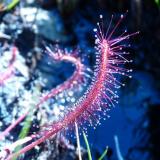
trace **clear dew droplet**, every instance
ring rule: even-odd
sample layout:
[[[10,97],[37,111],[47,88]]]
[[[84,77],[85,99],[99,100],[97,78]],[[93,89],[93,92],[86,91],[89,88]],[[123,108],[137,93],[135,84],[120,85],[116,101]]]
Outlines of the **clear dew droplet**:
[[[97,32],[97,28],[94,28],[93,31],[96,32]]]
[[[123,16],[125,15],[121,14],[121,18],[125,17]]]
[[[100,16],[101,20],[103,17],[102,13]]]

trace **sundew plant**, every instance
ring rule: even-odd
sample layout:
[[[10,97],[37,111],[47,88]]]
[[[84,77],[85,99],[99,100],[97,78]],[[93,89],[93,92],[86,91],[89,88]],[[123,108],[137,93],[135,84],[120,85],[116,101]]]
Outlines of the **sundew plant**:
[[[21,55],[21,52],[13,39],[12,46],[11,48],[9,44],[5,47],[3,42],[3,48],[1,49],[0,60],[2,62],[0,65],[1,70],[0,71],[1,76],[0,79],[0,101],[1,113],[3,110],[3,116],[6,123],[5,125],[1,124],[2,128],[0,134],[1,148],[0,159],[9,160],[21,157],[23,159],[25,154],[32,149],[37,148],[40,144],[59,136],[58,140],[62,141],[64,135],[68,132],[76,127],[80,132],[87,132],[88,125],[89,127],[94,128],[102,123],[109,115],[108,111],[118,103],[118,89],[126,85],[120,81],[117,75],[124,76],[131,78],[132,69],[125,68],[126,64],[133,62],[128,57],[128,52],[124,49],[130,46],[126,42],[130,37],[139,33],[140,32],[129,33],[125,30],[116,37],[114,35],[115,31],[118,32],[119,26],[126,15],[120,15],[118,20],[114,27],[112,24],[114,18],[113,14],[108,24],[106,23],[102,15],[100,15],[100,21],[97,23],[97,27],[89,31],[95,34],[95,46],[93,54],[95,55],[95,64],[93,69],[84,63],[84,59],[81,55],[86,54],[78,49],[68,49],[55,44],[50,47],[47,43],[43,43],[44,49],[41,48],[39,51],[43,57],[48,57],[48,65],[65,63],[73,65],[73,73],[67,77],[65,81],[49,89],[43,89],[50,81],[45,79],[41,72],[38,72],[36,77],[32,77],[32,73],[28,69],[27,64]],[[17,129],[18,128],[19,136],[12,136],[12,131]],[[26,25],[33,25],[33,23],[29,24],[25,22],[20,22]],[[26,88],[28,81],[30,81],[30,86]],[[34,126],[35,130],[31,130],[32,125]],[[34,73],[34,65],[32,65],[33,71]],[[6,108],[12,106],[12,109]],[[21,27],[20,30],[16,32],[21,32]]]

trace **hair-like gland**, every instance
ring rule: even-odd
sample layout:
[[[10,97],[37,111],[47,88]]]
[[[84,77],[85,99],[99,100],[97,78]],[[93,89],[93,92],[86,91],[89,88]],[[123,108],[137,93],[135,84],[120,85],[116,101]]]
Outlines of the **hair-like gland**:
[[[65,81],[64,83],[59,85],[55,88],[50,91],[47,95],[43,97],[37,105],[38,106],[40,105],[47,100],[52,97],[54,97],[58,94],[64,91],[72,88],[80,84],[84,81],[86,74],[84,73],[88,70],[89,71],[90,69],[83,65],[80,58],[75,57],[73,56],[78,54],[77,53],[79,51],[75,51],[76,53],[76,54],[73,53],[75,52],[70,53],[62,50],[58,48],[57,47],[55,52],[51,51],[50,48],[46,47],[46,49],[49,55],[55,60],[60,62],[61,61],[66,61],[71,63],[75,65],[75,70],[72,76]]]
[[[6,83],[5,82],[5,81],[10,78],[13,74],[15,69],[14,64],[14,63],[16,59],[17,52],[17,48],[15,47],[13,47],[12,50],[12,57],[7,68],[5,72],[1,73],[0,74],[1,75],[0,78],[0,86]]]
[[[122,56],[129,53],[126,53],[121,50],[126,46],[122,45],[118,45],[118,42],[119,43],[133,35],[134,35],[140,32],[138,32],[131,34],[126,34],[126,30],[121,36],[115,39],[111,39],[111,37],[115,30],[118,26],[123,18],[123,16],[122,15],[120,19],[110,34],[108,35],[104,35],[101,28],[100,24],[98,22],[98,31],[96,28],[95,32],[97,33],[96,38],[96,46],[97,51],[96,56],[96,67],[94,73],[94,77],[92,82],[89,88],[86,92],[78,101],[75,105],[73,105],[71,110],[65,115],[63,119],[54,123],[48,130],[44,131],[42,135],[36,136],[36,135],[32,137],[34,137],[40,138],[35,141],[21,149],[19,152],[12,154],[8,157],[8,160],[21,154],[24,153],[43,142],[47,139],[59,132],[60,130],[64,129],[71,124],[72,124],[82,118],[86,120],[90,118],[87,117],[93,117],[95,116],[94,112],[99,111],[100,111],[104,108],[106,109],[111,105],[109,104],[113,105],[114,98],[117,98],[116,92],[114,92],[113,87],[117,89],[118,88],[122,85],[114,76],[114,73],[128,76],[127,72],[131,72],[131,70],[123,69],[118,66],[120,65],[129,62],[131,62]],[[109,28],[110,30],[110,25],[109,25],[107,33],[108,34]],[[99,121],[100,117],[98,117]],[[99,17],[102,18],[102,16]]]
[[[74,57],[74,52],[70,53],[71,52],[64,51],[58,48],[57,48],[55,52],[52,52],[47,46],[46,49],[49,55],[55,60],[59,62],[60,61],[67,61],[75,65],[75,69],[76,68],[72,76],[63,83],[59,85],[55,88],[53,89],[47,94],[42,97],[39,102],[35,107],[36,111],[45,101],[47,101],[49,98],[54,97],[58,94],[66,90],[70,89],[79,85],[83,82],[84,82],[86,74],[84,73],[88,70],[89,72],[89,68],[85,67],[82,63],[80,58]],[[30,108],[28,111],[21,116],[13,123],[4,130],[0,135],[0,140],[4,138],[7,134],[8,135],[11,130],[16,127],[19,123],[25,119],[25,117],[29,114],[30,110]],[[75,51],[77,56],[77,52],[79,51]]]

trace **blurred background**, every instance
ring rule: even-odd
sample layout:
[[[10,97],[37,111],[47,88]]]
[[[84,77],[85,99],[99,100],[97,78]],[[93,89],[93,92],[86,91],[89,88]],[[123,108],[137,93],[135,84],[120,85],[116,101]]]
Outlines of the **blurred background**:
[[[126,14],[126,17],[117,29],[113,37],[119,35],[126,29],[130,33],[140,31],[140,34],[128,39],[131,46],[125,49],[131,53],[128,58],[134,61],[126,67],[133,69],[132,75],[132,79],[120,77],[118,78],[127,85],[119,90],[119,104],[109,112],[110,118],[108,118],[99,126],[94,130],[88,128],[88,139],[90,146],[93,159],[98,159],[108,145],[109,149],[104,159],[111,160],[160,160],[160,63],[160,0],[25,0],[21,1],[17,0],[0,0],[0,28],[1,60],[7,58],[12,46],[16,46],[19,51],[17,66],[16,78],[8,83],[6,87],[0,87],[0,130],[3,131],[13,118],[17,117],[20,109],[18,106],[23,105],[27,100],[21,94],[26,95],[27,99],[31,95],[38,98],[42,91],[49,90],[65,81],[74,72],[74,67],[65,63],[59,64],[52,63],[48,66],[49,57],[44,55],[44,45],[53,45],[57,44],[64,48],[73,49],[80,49],[80,55],[85,65],[93,69],[95,60],[94,51],[94,34],[93,30],[99,20],[99,15],[102,14],[104,19],[104,25],[106,29],[110,21],[112,14],[114,15],[112,26],[113,29],[121,14]],[[69,160],[78,158],[75,150],[60,144],[54,141],[51,147],[47,147],[48,141],[35,152],[34,149],[21,158],[24,159],[46,159]],[[7,143],[18,137],[19,132],[22,128],[22,124],[10,134],[13,136],[8,137]],[[82,159],[88,159],[86,148],[82,135],[80,138],[82,146]],[[81,93],[74,92],[75,99],[80,97]],[[37,130],[32,124],[29,132],[33,132]],[[35,119],[34,124],[39,124],[39,120]],[[73,140],[71,145],[76,146],[75,140]],[[4,146],[5,142],[0,142],[0,146]],[[18,86],[16,94],[14,88]],[[4,69],[1,65],[0,70]]]

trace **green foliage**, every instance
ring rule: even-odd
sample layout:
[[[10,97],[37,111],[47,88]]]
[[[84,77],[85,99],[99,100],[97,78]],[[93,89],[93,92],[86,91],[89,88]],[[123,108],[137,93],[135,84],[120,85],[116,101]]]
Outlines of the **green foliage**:
[[[9,4],[8,5],[6,8],[7,12],[8,11],[14,8],[20,1],[21,0],[11,0],[13,1]]]
[[[105,156],[106,156],[108,151],[108,146],[104,151],[100,157],[100,158],[97,159],[99,160],[103,160]]]
[[[160,6],[160,0],[155,0],[155,4],[156,3],[159,8]]]
[[[88,140],[86,135],[83,131],[83,135],[84,139],[87,149],[88,156],[88,160],[92,160],[92,157],[90,148]],[[105,150],[100,157],[99,156],[98,160],[103,160],[107,154],[108,150],[108,148],[107,146]]]
[[[37,85],[36,88],[34,90],[34,94],[32,95],[32,99],[29,104],[30,108],[29,113],[26,118],[24,122],[23,126],[21,130],[18,138],[20,139],[18,140],[25,138],[28,134],[31,127],[33,116],[35,112],[35,110],[33,110],[37,107],[35,107],[38,102],[40,94],[40,89]],[[15,148],[15,152],[17,152],[24,146],[20,145]],[[17,158],[12,159],[15,160],[17,160]]]
[[[86,146],[87,147],[88,157],[89,160],[93,160],[92,159],[90,148],[86,134],[83,132],[83,135]]]
[[[22,139],[26,137],[27,136],[31,126],[32,121],[32,117],[31,119],[32,115],[31,115],[27,116],[27,117],[25,121],[21,131],[19,135],[19,139]],[[21,145],[17,147],[16,146],[15,152],[18,152],[22,147],[22,145]],[[13,160],[17,160],[15,159],[17,158],[13,159]]]

